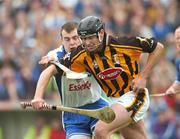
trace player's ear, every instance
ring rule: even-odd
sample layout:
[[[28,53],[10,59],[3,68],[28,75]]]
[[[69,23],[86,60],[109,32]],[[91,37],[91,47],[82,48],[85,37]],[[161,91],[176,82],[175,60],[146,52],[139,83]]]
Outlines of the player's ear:
[[[102,29],[98,32],[103,36],[104,36],[105,31],[106,30]]]
[[[101,43],[102,39],[103,41],[104,33],[105,33],[104,29],[101,29],[98,33],[98,35]]]

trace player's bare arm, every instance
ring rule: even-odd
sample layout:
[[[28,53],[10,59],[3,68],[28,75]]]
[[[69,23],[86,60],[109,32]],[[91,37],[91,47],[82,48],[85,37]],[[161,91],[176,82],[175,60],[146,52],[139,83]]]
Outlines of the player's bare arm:
[[[38,63],[42,65],[48,65],[50,61],[52,61],[56,60],[55,56],[51,55],[52,56],[48,56],[46,55],[45,57],[44,55]]]
[[[149,76],[152,70],[153,66],[157,63],[158,59],[160,59],[161,55],[163,51],[164,46],[160,43],[158,42],[156,47],[154,51],[151,54],[150,52],[147,60],[147,61],[139,75],[139,76],[132,81],[132,87],[134,92],[138,92],[140,88],[144,88],[146,87],[146,83],[147,79]]]
[[[180,83],[176,81],[167,89],[168,90],[164,93],[167,95],[172,94],[177,94],[175,93],[180,92]]]
[[[45,103],[45,100],[43,98],[45,91],[46,88],[51,77],[57,73],[56,67],[53,65],[51,65],[45,69],[41,74],[39,79],[37,83],[35,94],[34,99],[30,102],[32,103],[32,107],[35,109],[41,109]]]

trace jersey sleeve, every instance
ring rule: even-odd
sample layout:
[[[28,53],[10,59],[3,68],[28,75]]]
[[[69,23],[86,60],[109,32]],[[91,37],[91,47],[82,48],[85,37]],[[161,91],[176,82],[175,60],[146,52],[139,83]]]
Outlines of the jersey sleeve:
[[[59,59],[60,63],[69,68],[73,71],[78,72],[84,72],[88,71],[86,69],[86,65],[84,64],[85,50],[83,50],[75,49],[70,52],[72,53],[67,53],[63,58]]]
[[[61,46],[55,49],[48,52],[47,56],[51,57],[52,55],[55,59],[55,61],[56,61],[61,58],[65,55],[65,51],[63,45],[61,45]]]
[[[149,53],[153,52],[157,45],[157,40],[156,42],[154,38],[137,37],[136,36],[134,42],[135,40],[135,44],[136,44],[140,47],[142,48],[143,52],[148,53]]]
[[[64,49],[64,47],[65,46],[61,45],[59,47],[55,49],[48,52],[47,56],[52,57],[56,58],[55,59],[55,61],[58,61],[58,59],[62,58],[66,53]],[[55,64],[53,65],[55,65],[57,70],[59,74],[63,74],[63,71]]]
[[[157,45],[157,41],[153,38],[137,37],[118,37],[111,39],[111,41],[109,42],[116,44],[125,46],[130,48],[137,49],[138,49],[145,53],[149,53],[153,52]]]

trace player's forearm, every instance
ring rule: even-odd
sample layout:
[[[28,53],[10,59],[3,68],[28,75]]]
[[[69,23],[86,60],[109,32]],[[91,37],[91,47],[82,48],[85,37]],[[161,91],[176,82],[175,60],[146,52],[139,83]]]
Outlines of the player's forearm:
[[[45,92],[46,86],[47,88],[48,83],[51,78],[56,72],[54,69],[56,67],[52,67],[55,65],[50,65],[49,67],[44,70],[41,74],[39,79],[37,83],[35,94],[34,99],[39,99],[43,98]]]
[[[173,88],[175,92],[180,92],[180,82],[175,81],[172,85],[172,89]]]
[[[163,52],[164,46],[160,43],[158,43],[157,46],[153,52],[149,54],[146,64],[145,63],[144,67],[141,72],[140,75],[141,76],[144,78],[147,78],[151,72],[153,68],[153,67],[158,61],[160,59]]]
[[[175,81],[167,90],[166,93],[167,95],[171,94],[169,95],[174,94],[175,94],[180,92],[180,82]]]

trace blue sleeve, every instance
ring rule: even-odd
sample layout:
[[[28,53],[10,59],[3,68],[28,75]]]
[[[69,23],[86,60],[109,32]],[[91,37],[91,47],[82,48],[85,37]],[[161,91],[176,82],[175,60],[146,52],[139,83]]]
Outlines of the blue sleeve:
[[[57,48],[53,50],[49,51],[47,55],[50,56],[55,56],[56,60],[57,60],[63,57],[66,53],[66,52],[63,45],[62,45]]]
[[[176,81],[180,82],[180,56],[178,59],[177,57],[176,64]]]
[[[63,57],[65,57],[63,56],[67,53],[66,52],[63,45],[60,46],[60,47],[56,49],[56,53],[58,58],[59,59]]]
[[[58,51],[56,52],[58,59],[62,58],[65,54],[64,50],[62,53],[62,51]]]

